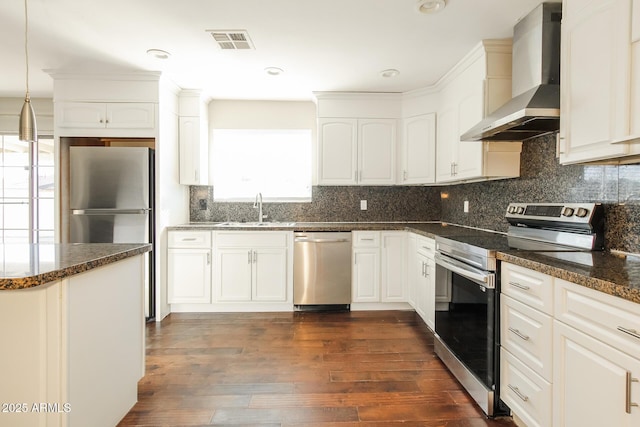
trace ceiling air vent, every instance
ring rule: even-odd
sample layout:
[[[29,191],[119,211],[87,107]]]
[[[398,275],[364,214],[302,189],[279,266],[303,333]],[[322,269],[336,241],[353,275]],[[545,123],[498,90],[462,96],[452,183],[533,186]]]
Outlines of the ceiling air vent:
[[[214,39],[222,50],[240,50],[255,49],[252,43],[247,31],[243,30],[206,30]]]

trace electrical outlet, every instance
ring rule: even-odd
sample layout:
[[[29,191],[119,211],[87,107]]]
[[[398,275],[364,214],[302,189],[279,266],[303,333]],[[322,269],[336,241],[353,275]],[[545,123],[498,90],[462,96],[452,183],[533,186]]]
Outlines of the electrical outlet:
[[[361,200],[360,203],[360,209],[363,210],[367,210],[367,200]]]
[[[207,208],[207,200],[205,199],[199,199],[199,209],[202,210],[206,210]]]
[[[463,209],[464,213],[469,213],[469,201],[464,200],[466,201],[464,201]]]

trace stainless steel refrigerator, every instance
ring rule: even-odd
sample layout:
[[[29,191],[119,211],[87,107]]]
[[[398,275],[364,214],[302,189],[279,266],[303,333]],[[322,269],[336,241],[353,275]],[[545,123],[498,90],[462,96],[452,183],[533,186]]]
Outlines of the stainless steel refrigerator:
[[[71,212],[69,223],[69,242],[74,243],[149,243],[154,244],[154,151],[148,148],[134,147],[84,147],[70,147],[69,201]],[[146,315],[148,320],[155,317],[155,298],[154,255],[152,250],[147,257],[148,269],[145,292],[147,302]]]

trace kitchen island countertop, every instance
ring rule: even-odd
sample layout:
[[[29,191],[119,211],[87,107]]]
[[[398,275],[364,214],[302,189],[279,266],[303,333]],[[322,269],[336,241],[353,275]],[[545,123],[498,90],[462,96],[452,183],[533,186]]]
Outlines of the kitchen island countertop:
[[[0,245],[0,258],[2,262],[0,269],[0,291],[32,288],[47,283],[84,272],[91,269],[113,263],[120,260],[147,252],[151,250],[151,244],[122,244],[100,243],[73,243],[69,244],[8,244]]]

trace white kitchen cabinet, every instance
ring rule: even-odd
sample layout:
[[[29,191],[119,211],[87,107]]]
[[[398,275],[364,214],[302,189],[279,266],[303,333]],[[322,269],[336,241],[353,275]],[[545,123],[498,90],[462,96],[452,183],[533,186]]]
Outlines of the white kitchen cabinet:
[[[88,129],[92,128],[101,129],[155,129],[155,104],[143,102],[111,102],[107,103],[97,102],[56,102],[55,107],[55,117],[57,128],[81,128]]]
[[[180,93],[179,102],[179,135],[180,183],[184,185],[208,185],[208,164],[209,160],[208,151],[208,114],[206,104],[202,100],[200,91],[184,90]]]
[[[369,246],[362,248],[353,248],[352,283],[352,302],[380,302],[380,252],[379,247],[370,248]]]
[[[287,291],[289,282],[288,242],[289,242],[288,232],[269,231],[251,232],[230,232],[216,232],[215,258],[214,301],[219,302],[241,302],[245,301],[262,302],[285,302],[288,297]]]
[[[633,153],[629,143],[640,138],[640,128],[631,126],[638,124],[639,104],[631,102],[631,96],[638,96],[637,86],[640,81],[638,69],[632,69],[632,0],[563,0],[561,63],[561,82],[560,162],[564,164],[619,158]],[[634,22],[633,29],[639,25]]]
[[[401,184],[430,184],[435,182],[435,157],[436,151],[435,147],[436,137],[436,117],[435,113],[431,113],[409,118],[403,120],[401,144],[401,156],[402,160],[401,171],[401,175],[398,181]]]
[[[211,231],[169,231],[167,261],[168,289],[168,300],[169,304],[184,303],[211,303],[211,272],[212,262]]]
[[[429,328],[435,331],[435,263],[434,259],[435,247],[435,240],[421,236],[416,237],[415,254],[411,268],[410,274],[412,274],[416,289],[416,296],[415,309]]]
[[[395,181],[396,119],[361,119],[339,118],[320,118],[318,122],[318,185],[393,185]]]
[[[451,182],[503,178],[519,176],[521,142],[463,141],[459,140],[461,135],[511,98],[511,47],[510,43],[484,41],[454,67],[448,75],[440,94],[440,107],[437,115],[436,138],[436,182]]]
[[[407,303],[408,299],[406,260],[406,231],[353,231],[352,266],[352,302],[384,302],[388,303],[397,302]]]
[[[595,427],[604,426],[629,427],[640,425],[640,381],[640,360],[620,351],[609,345],[559,321],[555,321],[554,330],[554,410],[554,425],[566,427]]]
[[[408,233],[407,242],[407,256],[406,260],[407,280],[407,301],[417,312],[417,301],[418,283],[420,279],[420,273],[419,275],[420,267],[416,268],[418,265],[417,240],[417,234],[413,233]]]
[[[406,263],[406,237],[407,233],[404,231],[387,231],[381,233],[381,300],[384,302],[406,302],[408,299],[408,293]]]
[[[554,277],[509,263],[502,263],[501,274],[500,317],[501,354],[500,370],[501,398],[511,409],[513,414],[529,427],[538,427],[551,426],[553,402],[552,384],[553,378],[553,294]]]

